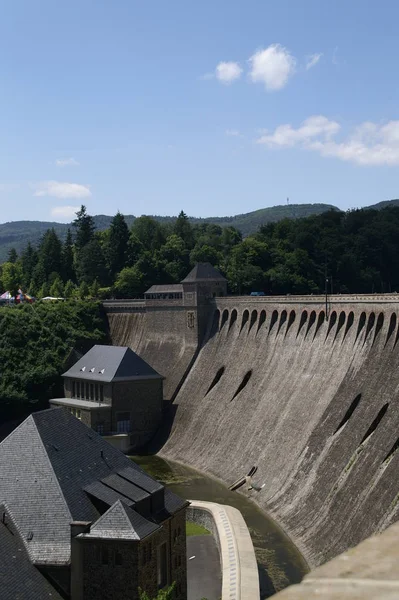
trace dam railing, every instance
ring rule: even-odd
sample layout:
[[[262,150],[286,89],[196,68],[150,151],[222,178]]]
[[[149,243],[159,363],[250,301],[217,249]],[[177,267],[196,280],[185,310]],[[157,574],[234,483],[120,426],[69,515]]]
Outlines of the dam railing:
[[[110,299],[102,301],[102,304],[105,310],[109,313],[116,312],[114,313],[129,312],[145,312],[146,308],[145,300],[129,299],[118,299],[116,300]]]
[[[232,304],[237,303],[256,304],[276,304],[280,303],[285,304],[326,304],[326,295],[280,295],[278,296],[231,296],[219,297],[212,299],[216,303],[221,303]],[[327,296],[327,300],[329,304],[367,303],[387,303],[385,304],[399,303],[399,294],[393,293],[388,294],[335,294]]]

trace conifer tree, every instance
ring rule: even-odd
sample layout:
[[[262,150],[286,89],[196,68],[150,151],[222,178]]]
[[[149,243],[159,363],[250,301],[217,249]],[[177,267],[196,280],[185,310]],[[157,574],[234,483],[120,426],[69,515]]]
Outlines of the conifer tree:
[[[55,273],[59,274],[61,271],[61,264],[62,244],[54,229],[48,229],[45,233],[40,244],[39,251],[39,261],[43,267],[47,279],[51,273]]]
[[[65,286],[64,291],[64,297],[67,298],[71,298],[75,295],[77,288],[73,281],[69,280],[68,280]]]
[[[129,231],[124,216],[118,211],[112,220],[109,231],[106,249],[106,255],[107,265],[112,279],[114,279],[117,273],[119,273],[126,265],[129,237]]]
[[[173,230],[173,232],[181,238],[182,238],[185,243],[187,247],[191,248],[193,244],[193,230],[188,218],[183,209],[179,214],[175,223]]]
[[[11,248],[8,252],[8,262],[14,264],[17,262],[18,256],[16,251],[15,248]]]
[[[62,275],[65,282],[69,280],[74,281],[75,279],[73,249],[73,245],[72,234],[70,228],[68,228],[66,238],[62,250]]]
[[[50,292],[49,287],[47,282],[45,282],[41,287],[37,295],[39,300],[46,297],[50,295]]]
[[[98,297],[99,289],[99,284],[97,279],[95,279],[91,285],[89,291],[91,297],[95,299]]]
[[[88,214],[85,206],[83,204],[80,210],[76,214],[76,218],[73,222],[73,226],[76,231],[75,243],[78,251],[81,249],[93,239],[94,235],[95,228],[94,221],[93,217]]]
[[[64,287],[62,281],[60,277],[57,277],[54,281],[50,288],[50,295],[58,298],[63,297],[64,293]]]
[[[26,290],[29,288],[32,280],[34,269],[37,263],[38,259],[37,252],[32,246],[29,241],[27,245],[21,256],[22,280],[22,284]]]
[[[87,281],[82,281],[82,282],[79,287],[79,296],[81,300],[83,300],[87,298],[89,294],[89,288],[87,283],[85,282]]]
[[[76,271],[79,282],[85,281],[89,286],[96,278],[102,286],[108,284],[108,278],[104,255],[102,248],[98,240],[95,238],[78,251],[76,259]]]

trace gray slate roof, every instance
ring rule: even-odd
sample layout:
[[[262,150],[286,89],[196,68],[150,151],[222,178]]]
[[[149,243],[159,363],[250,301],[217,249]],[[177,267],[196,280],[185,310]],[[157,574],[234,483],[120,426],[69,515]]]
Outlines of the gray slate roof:
[[[149,521],[127,506],[121,500],[117,500],[108,511],[101,516],[98,520],[91,528],[89,533],[80,535],[83,537],[89,537],[115,539],[134,540],[141,540],[161,528],[160,526]]]
[[[222,276],[220,272],[215,269],[208,261],[204,263],[197,263],[194,267],[182,282],[183,283],[189,283],[203,281],[227,281],[225,277]]]
[[[95,345],[62,376],[66,377],[103,382],[110,382],[125,381],[143,379],[164,379],[152,367],[128,347],[119,346]]]
[[[148,514],[149,519],[158,523],[189,504],[178,497],[148,475],[137,465],[95,432],[62,408],[55,408],[32,414],[0,444],[0,503],[5,501],[12,513],[21,535],[26,542],[30,559],[37,564],[66,564],[70,557],[70,522],[75,521],[94,522],[119,499],[129,504],[137,512]],[[109,491],[107,497],[100,497],[91,487]],[[134,484],[134,488],[125,485],[126,481]],[[107,478],[111,475],[118,477],[115,481]]]
[[[0,508],[1,513],[6,512],[5,525],[0,521],[0,596],[2,600],[44,600],[48,599],[55,600],[61,600],[61,596],[57,593],[47,580],[40,572],[30,561],[29,556],[24,543],[15,526],[8,511],[6,506],[2,505]]]
[[[156,285],[151,286],[145,293],[145,294],[154,293],[182,293],[183,291],[183,287],[181,283],[177,284],[174,284]]]

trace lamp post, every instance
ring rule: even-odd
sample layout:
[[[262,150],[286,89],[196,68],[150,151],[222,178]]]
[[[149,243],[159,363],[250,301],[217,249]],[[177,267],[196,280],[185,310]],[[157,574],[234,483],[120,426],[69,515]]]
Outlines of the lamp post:
[[[325,320],[328,321],[328,284],[329,280],[327,276],[325,278]]]

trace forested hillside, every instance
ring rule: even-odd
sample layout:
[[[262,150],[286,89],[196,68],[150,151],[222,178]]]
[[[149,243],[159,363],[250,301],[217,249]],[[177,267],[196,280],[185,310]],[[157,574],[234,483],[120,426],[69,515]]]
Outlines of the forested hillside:
[[[300,205],[288,205],[276,206],[234,216],[201,218],[188,217],[191,224],[215,223],[221,226],[233,225],[245,236],[256,232],[260,226],[268,222],[274,222],[286,217],[293,218],[305,217],[314,214],[320,214],[331,209],[338,210],[334,207],[326,204],[304,204]],[[34,245],[38,244],[43,233],[48,229],[53,228],[61,240],[65,239],[69,225],[58,223],[34,221],[18,221],[0,224],[0,263],[6,260],[8,251],[13,247],[20,253],[28,241]],[[102,215],[93,216],[95,228],[99,231],[109,228],[112,220],[112,216]],[[161,216],[153,216],[152,218],[162,224],[173,224],[177,217]],[[126,222],[130,228],[136,217],[132,215],[124,215]]]
[[[106,325],[99,303],[75,301],[50,304],[40,303],[0,308],[0,362],[1,366],[0,389],[0,424],[9,419],[21,417],[39,408],[46,408],[48,399],[64,395],[60,376],[73,349],[85,351],[94,343],[107,343]]]
[[[285,219],[261,226],[258,232],[244,238],[239,230],[232,226],[223,227],[208,223],[192,225],[183,211],[174,222],[162,223],[145,216],[135,219],[130,229],[120,212],[113,218],[109,229],[96,231],[95,222],[83,206],[63,242],[54,229],[47,230],[36,248],[29,243],[21,253],[11,250],[7,261],[0,266],[0,290],[15,294],[19,287],[40,298],[48,295],[79,298],[140,297],[154,282],[158,284],[180,282],[195,263],[208,261],[217,267],[228,279],[230,293],[246,294],[253,290],[263,291],[268,294],[295,294],[324,292],[326,275],[329,281],[329,291],[344,293],[365,293],[399,291],[399,207],[391,206],[378,210],[331,211],[301,219]]]

